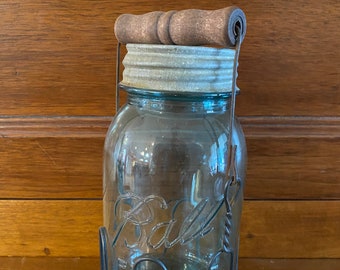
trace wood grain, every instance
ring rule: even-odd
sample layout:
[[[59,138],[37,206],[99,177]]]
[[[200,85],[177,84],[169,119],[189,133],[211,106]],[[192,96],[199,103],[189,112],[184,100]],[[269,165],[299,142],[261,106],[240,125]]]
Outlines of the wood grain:
[[[269,258],[340,258],[340,201],[247,201],[245,205],[241,223],[241,240],[240,257],[246,257]]]
[[[104,138],[64,138],[60,137],[50,138],[16,138],[0,139],[0,150],[1,154],[0,163],[0,198],[101,198],[102,176],[101,178],[102,166],[102,151],[104,142]]]
[[[58,258],[45,256],[46,257],[0,257],[0,270],[62,270],[91,270],[100,269],[99,257],[80,257],[68,258],[62,257]]]
[[[67,258],[63,257],[59,258],[51,257],[0,257],[0,270],[78,270],[89,270],[100,269],[99,258],[95,257],[91,257],[83,258],[85,257]],[[299,270],[338,270],[340,259],[262,259],[240,258],[239,261],[239,270],[280,270],[295,269],[297,266]]]
[[[69,257],[98,256],[98,229],[102,222],[102,202],[89,200],[1,200],[0,205],[1,216],[0,221],[0,256],[38,256]],[[334,201],[245,201],[241,228],[240,257],[272,258],[340,258],[340,247],[339,243],[340,233],[338,229],[340,225],[340,201]]]
[[[339,158],[340,148],[340,138],[331,139],[317,138],[247,138],[248,150],[248,161],[246,190],[247,198],[259,199],[263,198],[274,199],[340,199],[340,183],[339,179],[340,173],[340,162]]]
[[[237,102],[238,115],[340,115],[339,69],[340,55],[338,51],[340,39],[338,31],[340,3],[336,0],[292,2],[288,3],[282,0],[269,2],[264,0],[227,2],[220,0],[211,1],[201,0],[193,3],[180,0],[161,2],[156,0],[138,1],[91,1],[87,0],[75,1],[31,1],[9,1],[0,3],[1,18],[0,39],[0,115],[114,115],[115,65],[115,39],[113,33],[114,20],[122,13],[131,13],[140,14],[155,10],[178,10],[190,8],[209,9],[219,9],[232,4],[240,6],[246,13],[248,24],[247,35],[241,52],[238,83],[242,91]]]
[[[80,201],[68,200],[70,201],[58,200],[6,200],[0,202],[0,240],[0,256],[31,256],[76,257],[99,256],[98,229],[102,222],[102,205],[101,201],[94,201],[88,200]]]
[[[244,7],[248,22],[247,36],[241,50],[239,73],[239,85],[241,89],[241,94],[238,99],[238,115],[309,115],[320,116],[339,115],[340,109],[339,102],[340,68],[338,64],[340,56],[338,50],[340,39],[338,28],[340,21],[340,2],[336,0],[332,1],[304,1],[300,2],[272,1],[236,1],[240,6]]]
[[[239,270],[286,270],[290,269],[309,270],[338,270],[340,263],[340,259],[261,259],[243,258],[239,259]]]
[[[95,2],[91,1],[70,1],[66,2],[54,1],[17,1],[3,2],[0,6],[2,23],[0,39],[1,46],[0,51],[0,86],[2,90],[0,102],[1,114],[22,115],[58,115],[73,114],[78,115],[113,114],[113,100],[114,78],[113,68],[114,64],[113,55],[114,50],[113,25],[116,9],[106,1]]]

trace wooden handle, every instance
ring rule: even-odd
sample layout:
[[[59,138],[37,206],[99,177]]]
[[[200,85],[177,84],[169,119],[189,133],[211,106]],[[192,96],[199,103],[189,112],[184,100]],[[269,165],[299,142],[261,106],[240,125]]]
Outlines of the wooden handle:
[[[118,41],[123,44],[132,43],[159,44],[194,45],[218,45],[226,47],[231,47],[235,45],[237,29],[238,26],[243,39],[246,32],[246,17],[242,10],[234,6],[211,11],[203,10],[191,9],[180,11],[171,11],[165,12],[157,11],[139,15],[124,14],[119,16],[115,23],[115,34]]]

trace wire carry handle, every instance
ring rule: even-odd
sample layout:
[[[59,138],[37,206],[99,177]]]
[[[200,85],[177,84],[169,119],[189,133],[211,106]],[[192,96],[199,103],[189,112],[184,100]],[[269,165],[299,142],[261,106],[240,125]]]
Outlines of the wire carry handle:
[[[238,174],[237,167],[237,145],[233,144],[232,139],[235,114],[235,109],[237,89],[236,82],[238,61],[240,52],[241,44],[244,38],[246,30],[246,22],[244,12],[235,6],[213,11],[194,10],[190,10],[162,12],[152,12],[142,15],[136,15],[124,14],[119,17],[115,24],[115,33],[118,41],[116,55],[116,86],[115,91],[116,113],[120,110],[120,80],[122,44],[132,43],[184,45],[190,46],[195,45],[217,45],[226,48],[235,47],[235,53],[233,65],[231,90],[230,97],[229,135],[228,144],[228,154],[226,178],[226,183],[224,189],[223,200],[226,210],[224,223],[225,227],[222,248],[214,254],[208,266],[207,270],[211,269],[222,254],[226,254],[230,259],[230,269],[234,269],[234,251],[231,246],[230,239],[233,224],[232,207],[241,190],[241,181]],[[156,264],[160,269],[167,270],[166,266],[161,260],[145,256],[141,256],[136,262],[133,269],[137,269],[145,262]],[[101,247],[103,253],[101,267],[102,270],[106,270],[108,256],[105,251],[107,243],[107,237],[106,232],[100,231],[103,247]],[[203,26],[201,29],[193,26],[198,24]]]

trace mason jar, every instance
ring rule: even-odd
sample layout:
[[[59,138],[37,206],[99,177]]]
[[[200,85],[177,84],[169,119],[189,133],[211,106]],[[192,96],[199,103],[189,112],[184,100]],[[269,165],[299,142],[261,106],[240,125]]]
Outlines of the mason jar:
[[[235,50],[203,47],[135,44],[127,44],[127,53],[123,62],[125,68],[120,88],[127,93],[127,101],[115,116],[107,132],[104,149],[103,190],[104,226],[100,228],[101,252],[101,265],[103,270],[138,269],[198,270],[203,269],[221,269],[228,270],[237,269],[239,231],[247,157],[245,139],[240,125],[233,112],[232,95],[232,87]]]

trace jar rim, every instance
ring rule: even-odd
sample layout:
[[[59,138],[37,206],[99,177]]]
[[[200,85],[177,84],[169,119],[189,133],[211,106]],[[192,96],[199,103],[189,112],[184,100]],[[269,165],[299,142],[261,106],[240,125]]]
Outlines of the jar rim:
[[[119,88],[125,91],[129,94],[133,94],[152,97],[168,99],[212,99],[227,98],[231,98],[232,93],[230,92],[203,92],[181,91],[171,91],[157,90],[140,88],[127,85],[123,84],[124,83],[119,83]],[[238,89],[236,93],[237,96],[240,92]]]

